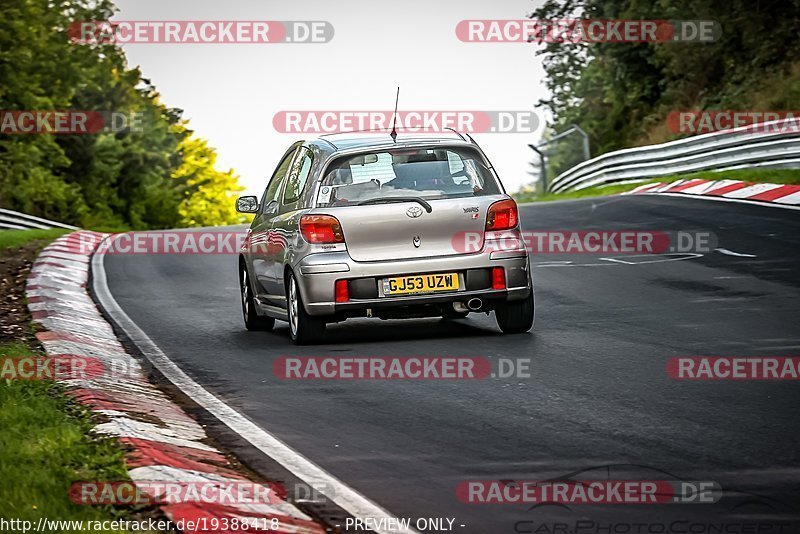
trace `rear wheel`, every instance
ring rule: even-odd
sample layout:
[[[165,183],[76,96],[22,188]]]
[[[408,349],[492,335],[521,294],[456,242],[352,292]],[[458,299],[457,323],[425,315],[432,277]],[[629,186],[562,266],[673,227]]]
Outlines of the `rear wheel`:
[[[530,295],[524,299],[516,301],[510,301],[504,304],[498,306],[495,310],[496,321],[501,330],[507,334],[521,333],[526,332],[531,329],[534,319],[534,296],[532,288]]]
[[[289,272],[287,284],[287,310],[290,329],[290,335],[293,342],[298,345],[314,344],[322,342],[326,324],[325,321],[311,316],[307,314],[303,305],[301,296],[293,273]]]
[[[240,285],[242,309],[244,321],[246,328],[251,331],[265,331],[270,330],[274,327],[275,321],[272,317],[259,316],[256,311],[254,299],[249,281],[249,277],[246,266],[242,263],[240,267]]]

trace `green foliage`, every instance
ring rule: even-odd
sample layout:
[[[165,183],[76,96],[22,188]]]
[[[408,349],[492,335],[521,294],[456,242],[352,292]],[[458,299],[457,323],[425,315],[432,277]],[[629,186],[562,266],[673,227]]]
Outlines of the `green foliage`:
[[[55,228],[53,229],[10,230],[4,230],[0,231],[0,251],[10,248],[15,248],[23,246],[32,241],[45,240],[51,240],[71,231],[71,230]]]
[[[232,170],[223,173],[215,169],[216,152],[208,146],[205,140],[194,138],[184,139],[180,147],[182,162],[171,177],[182,187],[183,197],[178,209],[182,224],[186,226],[210,226],[243,222],[244,220],[235,210],[235,193],[243,190]]]
[[[0,383],[0,452],[4,461],[0,463],[0,474],[4,482],[0,486],[0,517],[20,519],[36,523],[40,517],[62,520],[102,521],[130,517],[131,511],[122,509],[116,510],[107,505],[98,507],[75,504],[69,498],[70,483],[84,481],[124,481],[129,479],[121,448],[113,439],[95,436],[89,432],[93,426],[90,413],[83,407],[70,400],[59,383],[51,381],[16,381],[3,379]],[[23,344],[0,344],[0,356],[11,358],[41,355],[32,352]],[[66,528],[52,531],[67,532]],[[115,529],[104,532],[120,532]]]
[[[4,0],[0,28],[0,110],[78,110],[123,112],[141,117],[141,127],[122,131],[75,135],[0,135],[0,206],[81,226],[105,226],[134,228],[162,228],[199,224],[226,224],[240,221],[231,207],[230,193],[239,189],[232,171],[223,174],[215,170],[213,152],[202,140],[193,139],[181,117],[182,110],[168,108],[161,104],[156,88],[135,69],[128,69],[124,52],[115,44],[78,44],[70,41],[67,31],[71,22],[83,20],[107,20],[116,10],[110,0],[81,0],[54,3],[50,0]],[[186,143],[200,143],[208,156],[186,164]],[[188,184],[174,178],[190,174],[195,181]],[[199,206],[191,206],[197,193]]]
[[[664,126],[669,112],[691,109],[730,109],[797,110],[800,103],[800,43],[797,38],[800,0],[774,0],[763,2],[744,0],[656,0],[648,3],[638,0],[549,0],[533,14],[534,18],[716,20],[722,28],[722,37],[713,43],[606,43],[590,44],[548,43],[543,52],[550,98],[541,102],[555,117],[553,128],[558,132],[575,122],[590,135],[593,156],[619,148],[665,141],[675,136]]]
[[[692,173],[660,177],[652,179],[655,182],[673,182],[679,180],[701,179],[710,180],[737,180],[755,183],[787,184],[794,185],[800,185],[800,169],[767,169],[753,168],[751,169],[742,169],[723,171],[704,171]],[[641,185],[641,182],[633,186],[635,187]]]
[[[539,194],[530,191],[514,193],[513,196],[518,203],[526,203],[565,200],[573,200],[586,198],[607,196],[626,192],[649,182],[645,181],[643,182],[631,183],[618,185],[600,186],[587,188],[576,191],[571,191],[563,193],[551,193]]]

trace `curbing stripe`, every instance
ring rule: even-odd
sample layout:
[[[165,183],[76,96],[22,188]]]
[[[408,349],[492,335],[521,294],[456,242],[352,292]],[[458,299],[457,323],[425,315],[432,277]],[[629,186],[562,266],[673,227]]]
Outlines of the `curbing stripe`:
[[[182,503],[178,504],[163,506],[162,510],[171,518],[176,516],[192,520],[197,527],[195,530],[184,530],[188,534],[208,534],[208,530],[201,530],[201,524],[211,525],[216,524],[223,525],[225,519],[231,520],[235,519],[254,522],[248,523],[259,528],[228,530],[220,529],[214,530],[215,534],[243,534],[247,532],[260,532],[269,531],[271,518],[278,519],[280,532],[296,534],[321,534],[327,532],[313,522],[278,515],[270,516],[257,516],[239,513],[235,510],[222,506],[200,506],[195,503]]]
[[[800,192],[796,192],[780,198],[775,200],[774,202],[779,203],[783,203],[787,204],[796,205],[800,204]]]
[[[694,198],[710,200],[717,200],[746,203],[781,208],[797,209],[800,204],[800,185],[791,185],[747,182],[732,180],[725,180],[717,181],[697,179],[693,180],[680,180],[670,183],[658,183],[641,186],[622,194],[627,195],[643,195],[658,194],[678,197],[688,195]]]
[[[800,185],[784,185],[776,189],[758,194],[750,198],[751,200],[774,201],[781,199],[799,191],[800,191]]]
[[[727,198],[732,198],[752,200],[755,197],[762,193],[782,187],[777,184],[757,183],[759,184],[749,184],[744,188],[726,193],[723,196]]]
[[[155,367],[174,385],[195,402],[240,436],[312,487],[332,488],[334,494],[325,496],[356,518],[394,517],[393,515],[286,445],[272,434],[257,425],[216,397],[191,378],[170,359],[124,311],[115,300],[108,287],[103,262],[105,254],[94,254],[91,264],[94,294],[104,310]],[[414,529],[396,529],[388,530],[376,528],[372,530],[377,534],[418,534]]]
[[[134,484],[157,481],[192,482],[249,480],[237,473],[222,452],[205,443],[207,435],[200,425],[146,379],[141,364],[123,349],[110,324],[102,316],[85,289],[91,265],[87,243],[96,247],[102,240],[101,234],[79,231],[60,238],[44,249],[33,265],[26,283],[26,296],[31,314],[47,330],[36,334],[48,356],[68,354],[99,359],[106,371],[98,377],[63,380],[68,394],[108,420],[92,429],[93,433],[116,436],[127,449],[126,456]],[[160,506],[162,510],[173,522],[201,517],[249,517],[262,526],[267,518],[278,517],[279,523],[278,533],[322,533],[326,530],[289,502],[278,499],[268,505],[238,503],[232,506],[218,507],[204,503],[185,503]],[[83,256],[75,254],[75,250],[86,252]]]
[[[675,186],[671,187],[666,190],[668,192],[681,192],[693,187],[707,183],[705,180],[694,179],[696,180],[690,180]]]

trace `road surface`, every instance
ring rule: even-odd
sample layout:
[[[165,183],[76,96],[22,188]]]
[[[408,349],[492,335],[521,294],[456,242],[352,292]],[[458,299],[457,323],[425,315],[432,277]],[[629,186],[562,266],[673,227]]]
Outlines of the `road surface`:
[[[525,230],[673,230],[714,232],[718,249],[699,256],[654,256],[651,262],[602,260],[603,255],[533,255],[537,318],[531,334],[502,336],[491,316],[472,314],[467,320],[353,320],[329,327],[325,345],[295,348],[282,321],[273,332],[246,332],[241,319],[235,255],[107,255],[104,262],[110,290],[122,308],[174,362],[211,392],[317,464],[399,517],[455,517],[453,531],[469,533],[516,532],[637,532],[633,522],[647,523],[638,532],[714,532],[712,524],[762,523],[760,532],[800,532],[779,522],[800,517],[799,384],[795,381],[675,381],[664,372],[668,358],[679,356],[788,356],[800,354],[800,215],[797,211],[694,199],[650,196],[624,196],[521,206],[522,223]],[[584,506],[475,505],[458,502],[455,490],[460,482],[475,479],[543,479],[583,471],[589,474],[606,473],[610,479],[676,479],[717,482],[726,492],[717,504]],[[531,378],[470,381],[288,381],[275,378],[271,363],[280,356],[479,356],[531,360]],[[221,437],[255,469],[262,465],[257,454],[232,438]]]

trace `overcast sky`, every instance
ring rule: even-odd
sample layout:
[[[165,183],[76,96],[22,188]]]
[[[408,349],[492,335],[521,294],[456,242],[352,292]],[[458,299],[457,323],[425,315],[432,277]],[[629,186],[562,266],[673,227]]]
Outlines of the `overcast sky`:
[[[125,44],[124,48],[131,66],[137,66],[157,86],[167,106],[182,108],[193,129],[219,151],[218,168],[234,168],[248,192],[260,195],[280,156],[293,141],[304,136],[276,133],[271,120],[277,112],[287,110],[384,110],[393,108],[396,86],[401,86],[400,110],[530,110],[545,94],[542,66],[533,45],[522,43],[467,43],[457,40],[454,27],[462,19],[522,19],[542,0],[410,0],[403,2],[368,0],[298,0],[287,2],[260,0],[116,0],[120,11],[113,20],[326,20],[334,26],[336,36],[327,44]],[[492,161],[507,189],[513,191],[532,180],[528,173],[532,152],[526,145],[541,137],[541,128],[533,134],[479,134],[473,135]]]

